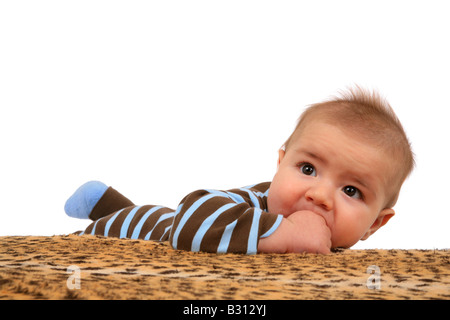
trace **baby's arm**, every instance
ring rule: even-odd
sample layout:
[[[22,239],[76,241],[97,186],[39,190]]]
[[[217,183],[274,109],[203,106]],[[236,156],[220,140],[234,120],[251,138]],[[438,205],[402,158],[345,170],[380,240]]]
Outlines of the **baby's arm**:
[[[255,188],[241,188],[224,191],[204,189],[195,191],[185,197],[176,210],[171,233],[169,239],[171,246],[175,249],[223,253],[242,253],[253,254],[257,253],[259,239],[270,236],[279,226],[283,215],[272,214],[263,210],[264,201],[263,200],[264,194]]]
[[[283,219],[279,227],[269,236],[265,238],[261,238],[258,245],[258,252],[277,253],[292,253],[305,252],[326,254],[330,253],[331,243],[331,232],[326,223],[323,217],[310,211],[298,211]]]

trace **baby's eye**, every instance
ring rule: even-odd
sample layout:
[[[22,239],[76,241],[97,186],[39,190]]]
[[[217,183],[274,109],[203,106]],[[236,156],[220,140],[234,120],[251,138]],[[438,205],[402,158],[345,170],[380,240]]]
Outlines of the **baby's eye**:
[[[308,163],[305,163],[300,165],[300,170],[301,170],[303,174],[310,176],[314,176],[315,177],[317,175],[316,170],[313,165],[312,165]]]
[[[352,198],[359,199],[363,199],[362,194],[359,189],[355,188],[357,187],[350,186],[346,186],[343,188],[343,192],[348,196]]]

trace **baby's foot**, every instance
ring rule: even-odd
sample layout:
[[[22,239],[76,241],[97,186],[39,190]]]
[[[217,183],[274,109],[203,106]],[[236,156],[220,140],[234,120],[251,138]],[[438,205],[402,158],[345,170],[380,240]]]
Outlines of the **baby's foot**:
[[[64,209],[67,215],[75,218],[84,219],[89,219],[89,216],[97,203],[104,194],[108,188],[104,183],[97,181],[89,181],[78,188],[72,196],[66,201]]]

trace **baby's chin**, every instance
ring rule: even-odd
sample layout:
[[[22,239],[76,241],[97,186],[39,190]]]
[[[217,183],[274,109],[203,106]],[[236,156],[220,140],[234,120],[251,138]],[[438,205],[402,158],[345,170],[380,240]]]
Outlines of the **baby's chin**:
[[[338,248],[345,249],[349,249],[356,244],[359,240],[344,239],[337,237],[335,236],[337,235],[332,234],[332,249],[340,249]]]

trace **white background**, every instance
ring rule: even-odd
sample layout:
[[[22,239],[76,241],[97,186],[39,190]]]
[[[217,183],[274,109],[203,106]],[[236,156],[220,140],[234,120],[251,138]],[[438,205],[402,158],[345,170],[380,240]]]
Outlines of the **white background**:
[[[397,215],[371,239],[358,244],[353,248],[450,248],[449,169],[448,125],[450,61],[448,1],[360,1],[169,1],[4,1],[0,2],[0,216],[0,235],[43,235],[66,234],[86,227],[90,221],[68,218],[63,211],[65,201],[79,185],[89,180],[100,180],[114,187],[139,204],[160,204],[175,208],[184,195],[198,188],[227,189],[271,180],[276,170],[277,151],[294,128],[297,118],[308,104],[323,100],[352,84],[379,90],[392,105],[407,131],[417,157],[417,168],[405,184],[396,208]]]

